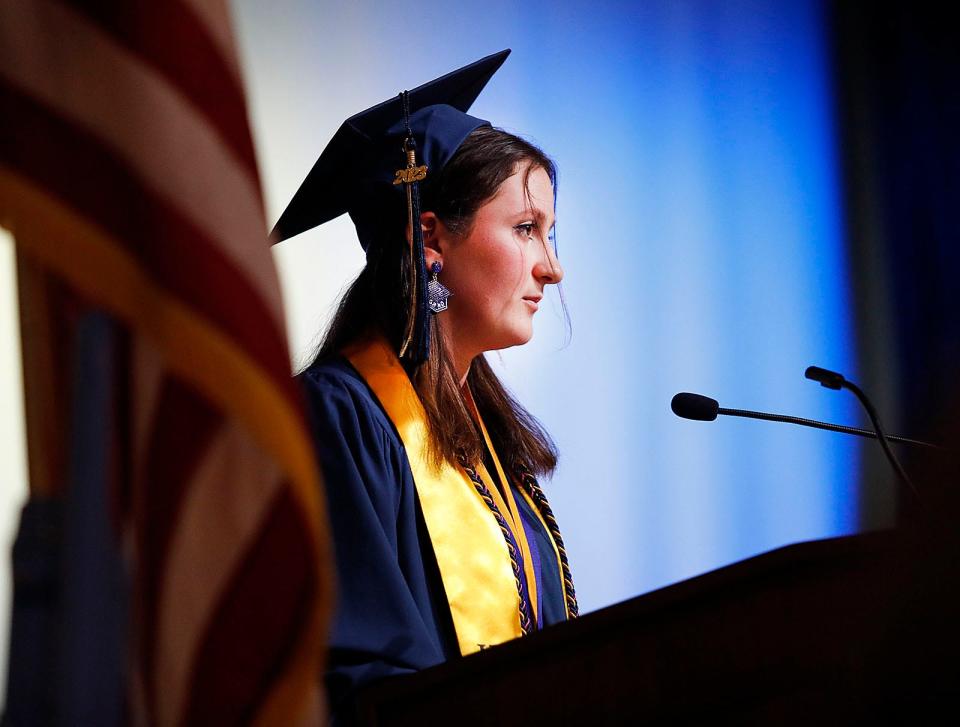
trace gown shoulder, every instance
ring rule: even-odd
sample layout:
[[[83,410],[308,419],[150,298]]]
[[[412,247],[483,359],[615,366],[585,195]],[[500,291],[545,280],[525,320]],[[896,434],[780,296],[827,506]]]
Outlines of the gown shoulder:
[[[409,673],[443,662],[451,653],[449,614],[416,496],[414,482],[402,441],[372,391],[346,360],[338,358],[311,366],[299,375],[313,429],[316,450],[322,470],[335,556],[337,601],[330,636],[326,682],[331,709],[337,723],[349,722],[352,696],[362,685],[387,676]]]

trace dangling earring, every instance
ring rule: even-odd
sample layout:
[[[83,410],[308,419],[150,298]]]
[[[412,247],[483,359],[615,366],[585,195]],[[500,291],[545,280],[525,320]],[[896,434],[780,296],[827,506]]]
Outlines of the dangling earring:
[[[434,262],[431,268],[431,275],[427,285],[428,306],[432,313],[436,314],[445,311],[448,306],[447,300],[452,294],[438,279],[438,275],[442,268],[440,261]]]

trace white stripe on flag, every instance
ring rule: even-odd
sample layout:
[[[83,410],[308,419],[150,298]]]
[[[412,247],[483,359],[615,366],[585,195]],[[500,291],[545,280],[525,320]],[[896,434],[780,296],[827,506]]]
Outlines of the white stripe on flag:
[[[280,488],[282,475],[274,461],[263,453],[245,430],[233,422],[226,422],[217,433],[188,485],[168,550],[157,612],[159,618],[155,667],[155,693],[163,697],[156,702],[158,726],[179,724],[190,687],[189,681],[196,650],[203,642],[204,632],[224,589],[247,553],[251,541],[257,534],[270,505]]]

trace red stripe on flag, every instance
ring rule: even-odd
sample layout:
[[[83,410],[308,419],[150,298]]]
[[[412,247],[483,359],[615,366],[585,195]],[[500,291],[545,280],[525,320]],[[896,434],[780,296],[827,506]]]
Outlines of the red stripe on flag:
[[[172,533],[178,520],[186,488],[222,421],[222,415],[184,381],[167,376],[161,387],[142,466],[137,523],[140,559],[138,564],[137,579],[140,622],[138,626],[144,678],[149,704],[158,696],[153,694],[157,628],[157,618],[161,587],[166,567]]]
[[[299,394],[290,377],[285,336],[267,310],[255,289],[217,245],[173,207],[154,196],[129,169],[93,136],[75,127],[26,95],[0,82],[0,107],[7,109],[9,123],[15,133],[0,135],[0,158],[110,232],[112,236],[163,287],[222,329],[268,371],[275,373],[277,387],[299,405]],[[264,232],[263,246],[270,245]]]
[[[247,121],[247,111],[242,90],[236,85],[234,73],[193,13],[180,2],[168,0],[159,5],[118,0],[87,0],[82,3],[69,3],[71,9],[84,15],[132,53],[167,78],[210,122],[243,163],[259,187],[255,154]]]
[[[268,692],[281,675],[311,615],[318,584],[315,577],[316,567],[310,558],[289,559],[292,553],[311,553],[312,545],[306,535],[309,529],[288,484],[280,492],[256,539],[222,595],[196,658],[190,684],[195,685],[188,699],[184,723],[200,725],[217,724],[248,724],[255,716]]]

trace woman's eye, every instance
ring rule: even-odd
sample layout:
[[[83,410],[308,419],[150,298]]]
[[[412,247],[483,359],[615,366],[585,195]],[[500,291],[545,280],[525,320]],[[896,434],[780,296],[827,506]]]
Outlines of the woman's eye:
[[[536,228],[535,223],[522,223],[524,224],[516,225],[514,229],[520,232],[525,236],[529,238],[533,238],[533,232]]]

